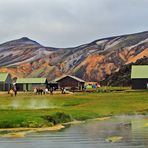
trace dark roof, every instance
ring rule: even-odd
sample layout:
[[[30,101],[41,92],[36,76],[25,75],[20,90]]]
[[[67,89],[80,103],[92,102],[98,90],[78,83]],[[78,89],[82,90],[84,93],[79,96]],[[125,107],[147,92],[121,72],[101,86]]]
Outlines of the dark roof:
[[[58,82],[58,81],[63,79],[67,77],[69,77],[77,81],[81,82],[85,82],[85,81],[75,76],[67,75],[63,75],[65,76],[62,76],[50,82]]]

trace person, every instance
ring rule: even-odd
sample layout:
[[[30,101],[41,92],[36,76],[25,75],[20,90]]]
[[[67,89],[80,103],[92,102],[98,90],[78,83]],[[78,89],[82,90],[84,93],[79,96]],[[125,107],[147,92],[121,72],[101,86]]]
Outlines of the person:
[[[17,89],[14,89],[14,94],[16,97],[17,93]]]
[[[40,95],[40,88],[36,88],[36,94],[39,95]]]
[[[52,96],[53,92],[53,87],[50,87],[50,93]]]
[[[61,91],[61,93],[64,94],[64,88],[62,86]]]
[[[42,96],[43,92],[43,89],[40,89],[40,93]]]
[[[34,92],[37,96],[37,88],[34,88]]]
[[[100,88],[102,86],[98,83],[96,84],[97,88]]]
[[[14,93],[14,92],[11,88],[9,93],[12,98]]]
[[[65,87],[63,93],[65,94],[66,93],[66,89]]]
[[[45,94],[48,94],[48,88],[45,88]]]
[[[62,94],[65,94],[66,93],[66,89],[63,87],[61,88]]]

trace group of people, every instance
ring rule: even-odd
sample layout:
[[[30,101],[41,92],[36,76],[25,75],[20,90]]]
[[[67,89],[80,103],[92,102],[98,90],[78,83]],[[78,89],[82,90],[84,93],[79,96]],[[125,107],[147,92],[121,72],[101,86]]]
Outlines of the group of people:
[[[51,88],[44,88],[46,89],[38,88],[34,88],[34,93],[37,95],[49,94],[49,92],[52,96],[53,94],[54,89],[55,91],[54,87],[49,87]],[[66,93],[66,89],[65,88],[61,88],[61,93],[64,94]]]
[[[34,88],[34,90],[33,90],[36,95],[50,94],[49,93],[52,95],[54,90],[54,87],[50,87],[48,90],[48,88],[42,89],[44,88]],[[11,88],[8,92],[8,94],[10,94],[12,96],[16,96],[17,95],[17,91],[16,87]],[[64,94],[66,93],[66,89],[65,88],[61,88],[61,93]]]
[[[47,94],[50,92],[50,94],[53,94],[54,88],[52,87],[49,88],[51,89],[45,88],[46,89],[38,88],[34,88],[34,92],[36,95],[40,95]]]

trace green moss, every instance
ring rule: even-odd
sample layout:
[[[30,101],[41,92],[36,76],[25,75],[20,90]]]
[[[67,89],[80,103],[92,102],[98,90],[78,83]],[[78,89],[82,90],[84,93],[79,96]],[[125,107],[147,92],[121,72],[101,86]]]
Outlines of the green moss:
[[[74,119],[81,120],[92,119],[92,118],[117,115],[124,114],[132,115],[133,114],[148,114],[148,92],[133,92],[128,89],[128,91],[112,91],[108,93],[78,93],[71,95],[49,95],[37,96],[32,93],[26,93],[18,94],[17,97],[11,97],[7,94],[0,96],[0,128],[19,127],[40,127],[51,126],[54,124],[70,121]],[[52,121],[48,120],[48,117],[52,117]],[[115,89],[114,87],[110,89]]]

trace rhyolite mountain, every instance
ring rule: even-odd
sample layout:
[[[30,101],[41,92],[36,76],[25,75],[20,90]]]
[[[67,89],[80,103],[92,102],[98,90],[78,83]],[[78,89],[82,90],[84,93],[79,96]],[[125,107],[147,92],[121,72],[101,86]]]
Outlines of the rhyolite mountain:
[[[20,39],[7,42],[0,45],[0,72],[7,72],[11,73],[15,77],[47,77],[49,81],[55,78],[64,74],[69,74],[77,76],[87,81],[100,81],[107,77],[105,76],[119,71],[122,66],[135,62],[139,59],[144,57],[148,57],[148,31],[134,34],[117,36],[101,39],[96,40],[90,43],[82,45],[77,47],[69,48],[60,48],[46,47],[26,37]]]
[[[144,56],[143,58],[137,60],[136,62],[127,64],[126,65],[122,65],[119,70],[119,71],[109,74],[111,75],[106,75],[105,79],[100,82],[102,84],[100,85],[111,86],[130,86],[131,84],[131,73],[132,65],[148,65],[148,57]]]

